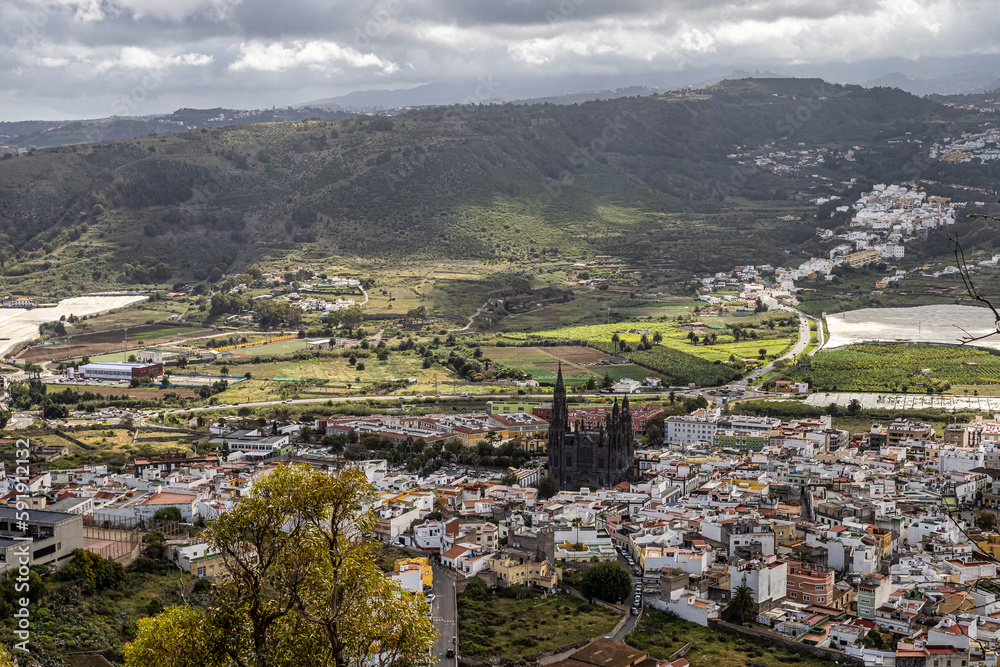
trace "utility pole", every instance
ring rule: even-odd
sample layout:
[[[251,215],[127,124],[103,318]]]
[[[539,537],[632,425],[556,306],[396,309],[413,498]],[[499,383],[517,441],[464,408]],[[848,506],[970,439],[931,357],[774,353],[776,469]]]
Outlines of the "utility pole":
[[[127,325],[124,329],[124,356],[123,361],[127,362],[128,358],[128,353],[127,355],[128,350],[127,345]]]

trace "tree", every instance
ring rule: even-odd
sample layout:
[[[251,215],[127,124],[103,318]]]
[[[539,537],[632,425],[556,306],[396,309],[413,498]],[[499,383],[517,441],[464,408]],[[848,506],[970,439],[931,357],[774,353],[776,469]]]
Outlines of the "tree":
[[[653,343],[655,344],[659,344],[661,343],[663,339],[663,334],[658,331],[653,333]]]
[[[110,588],[116,588],[125,581],[126,576],[124,568],[118,561],[106,559],[99,555],[82,549],[73,549],[74,558],[59,572],[59,579],[63,581],[76,581],[83,589],[89,593]]]
[[[581,592],[589,598],[596,598],[611,603],[619,603],[629,595],[632,589],[631,579],[627,571],[616,563],[609,562],[599,564],[587,572],[581,583]]]
[[[171,506],[160,509],[155,512],[152,519],[159,521],[168,521],[181,522],[183,518],[179,508]]]
[[[735,590],[731,601],[727,608],[731,618],[735,618],[738,622],[742,622],[751,617],[756,607],[753,589],[745,585],[740,585]]]
[[[0,645],[0,667],[16,667],[12,657],[2,645]]]
[[[997,522],[996,516],[992,513],[987,511],[979,511],[974,520],[975,526],[984,531],[991,531],[996,528]]]
[[[618,333],[614,333],[611,338],[611,343],[612,341],[616,354],[619,348],[621,340]]]
[[[759,358],[763,359],[767,356],[767,352],[766,348],[761,348],[758,350],[758,354]]]
[[[124,648],[128,667],[170,667],[193,664],[226,667],[304,666],[329,667],[430,667],[429,652],[436,638],[423,597],[405,593],[377,567],[378,544],[373,538],[377,514],[367,499],[377,493],[360,471],[351,469],[334,475],[304,465],[283,466],[263,475],[248,494],[211,524],[205,535],[209,544],[220,553],[231,576],[216,584],[213,603],[202,608],[175,607],[140,623],[135,640]],[[198,648],[197,658],[191,655],[191,646]]]
[[[543,500],[550,498],[558,494],[560,489],[558,480],[554,477],[550,475],[547,475],[541,479],[536,486],[539,498]]]
[[[862,407],[860,401],[854,397],[849,403],[847,410],[848,415],[854,416],[860,413]]]
[[[601,385],[602,389],[607,390],[611,389],[614,385],[614,381],[611,379],[610,375],[606,373],[603,378]]]

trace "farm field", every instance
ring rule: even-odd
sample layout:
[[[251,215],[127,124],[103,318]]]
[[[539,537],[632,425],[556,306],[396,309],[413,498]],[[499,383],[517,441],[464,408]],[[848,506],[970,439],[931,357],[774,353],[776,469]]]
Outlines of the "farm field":
[[[528,340],[532,337],[585,340],[611,343],[613,335],[617,334],[621,340],[634,346],[640,341],[644,331],[650,339],[658,332],[663,336],[661,345],[713,362],[726,361],[733,355],[739,358],[757,357],[759,349],[765,348],[769,357],[778,354],[797,340],[797,327],[786,327],[776,326],[774,330],[762,325],[767,319],[756,316],[742,318],[706,318],[700,326],[669,321],[629,321],[616,323],[566,327],[537,331],[531,334],[521,333],[506,333],[506,337],[519,340]],[[750,328],[759,338],[735,342],[729,326],[735,324]],[[692,332],[700,337],[713,334],[717,336],[717,343],[692,345],[687,336]]]
[[[230,374],[241,375],[249,372],[255,380],[281,378],[289,380],[302,380],[312,382],[326,382],[325,387],[337,390],[357,390],[364,386],[395,378],[416,378],[418,382],[405,389],[406,393],[432,391],[437,383],[444,384],[457,379],[451,372],[436,364],[429,369],[422,369],[422,358],[414,353],[392,352],[386,361],[378,361],[374,356],[357,358],[358,363],[364,363],[364,370],[358,370],[356,366],[350,366],[346,357],[325,357],[301,360],[287,360],[264,363],[238,363],[229,365]],[[237,396],[244,390],[236,388],[227,391],[224,397],[229,398],[231,392]],[[247,392],[261,389],[255,386],[247,388]]]
[[[962,346],[889,344],[860,344],[837,350],[821,351],[813,356],[810,371],[792,369],[785,374],[790,379],[810,382],[811,386],[821,391],[892,391],[924,393],[928,390],[954,390],[955,386],[1000,385],[1000,353]]]
[[[163,338],[171,338],[206,331],[202,328],[198,327],[168,326],[163,327],[157,327],[145,328],[129,333],[129,340],[145,341]]]
[[[695,320],[698,315],[690,307],[664,306],[664,310],[682,313],[675,320],[663,315],[657,320],[633,320],[615,323],[563,327],[527,333],[509,332],[501,335],[512,340],[531,341],[534,337],[588,341],[589,345],[609,356],[620,355],[645,368],[655,371],[671,385],[677,386],[692,383],[702,386],[711,386],[726,383],[740,376],[743,359],[754,365],[763,349],[766,357],[774,358],[781,355],[798,339],[798,318],[784,313],[766,313],[747,316],[713,316]],[[654,343],[651,350],[634,349],[623,353],[612,342],[614,335],[632,348],[637,348],[643,336]],[[743,331],[738,342],[734,335],[736,328]],[[736,368],[729,367],[730,361],[737,361]],[[696,344],[688,337],[701,339]]]
[[[765,640],[753,640],[717,631],[667,614],[658,610],[646,608],[638,629],[625,636],[625,643],[648,653],[650,657],[665,660],[688,643],[694,644],[685,656],[692,667],[740,667],[750,664],[762,667],[780,667],[792,663],[802,667],[835,667],[835,662],[817,658],[805,653],[771,645]]]
[[[614,381],[626,377],[638,380],[651,374],[649,370],[635,364],[617,365],[594,365],[599,361],[611,356],[605,353],[591,348],[579,346],[561,346],[557,347],[513,347],[483,348],[484,356],[500,364],[520,370],[530,375],[532,379],[544,384],[554,384],[561,361],[564,380],[569,386],[583,384],[592,378],[599,382],[607,373]]]
[[[98,356],[107,355],[113,351],[123,349],[126,331],[122,328],[90,333],[75,333],[67,337],[59,339],[53,344],[31,346],[18,356],[28,362],[41,363],[53,360],[79,359],[83,356],[90,356],[94,361]],[[142,341],[147,344],[174,341],[210,334],[210,330],[194,327],[178,327],[170,325],[145,325],[128,329],[129,341]]]
[[[232,350],[234,357],[251,357],[259,355],[287,355],[309,347],[307,341],[303,339],[293,339],[263,345],[236,349]]]

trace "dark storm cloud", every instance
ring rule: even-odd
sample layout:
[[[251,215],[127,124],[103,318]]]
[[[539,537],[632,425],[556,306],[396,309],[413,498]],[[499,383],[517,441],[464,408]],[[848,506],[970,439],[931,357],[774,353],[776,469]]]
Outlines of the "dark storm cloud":
[[[0,106],[6,119],[43,116],[55,118],[120,113],[149,114],[183,106],[268,106],[330,96],[356,89],[405,87],[436,81],[473,81],[486,75],[506,82],[569,86],[571,81],[654,82],[669,73],[690,73],[695,83],[700,72],[755,68],[794,69],[891,60],[919,64],[934,58],[997,53],[998,0],[581,0],[288,0],[16,0],[0,3],[0,24],[4,32],[0,56]]]

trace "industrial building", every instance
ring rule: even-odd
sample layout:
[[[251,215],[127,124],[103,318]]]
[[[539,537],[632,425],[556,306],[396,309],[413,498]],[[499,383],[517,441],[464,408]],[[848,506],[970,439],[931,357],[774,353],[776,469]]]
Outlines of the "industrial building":
[[[158,363],[99,362],[79,365],[79,374],[86,379],[115,380],[129,380],[142,377],[155,377],[163,374],[163,363]]]

